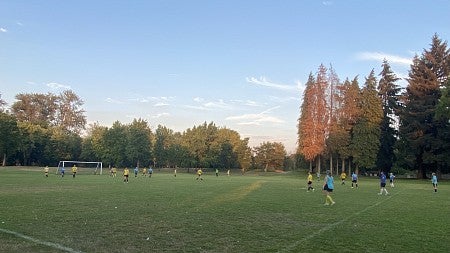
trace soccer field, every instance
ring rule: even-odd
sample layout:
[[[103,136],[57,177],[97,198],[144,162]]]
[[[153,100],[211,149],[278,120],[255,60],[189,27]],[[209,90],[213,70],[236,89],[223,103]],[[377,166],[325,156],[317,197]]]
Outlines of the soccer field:
[[[395,188],[388,187],[389,195],[379,196],[378,179],[361,177],[358,189],[351,189],[349,180],[343,187],[335,176],[334,206],[324,206],[324,196],[320,190],[322,182],[314,182],[315,192],[306,192],[306,175],[297,173],[277,174],[221,175],[217,178],[212,171],[205,173],[203,181],[195,180],[195,174],[179,173],[176,178],[172,174],[155,171],[152,178],[137,177],[131,176],[128,184],[123,183],[120,170],[116,179],[106,175],[78,174],[74,180],[68,172],[64,178],[51,173],[47,179],[40,168],[0,167],[0,252],[450,252],[450,188],[448,182],[440,182],[438,193],[433,193],[431,182],[416,180],[397,180]]]

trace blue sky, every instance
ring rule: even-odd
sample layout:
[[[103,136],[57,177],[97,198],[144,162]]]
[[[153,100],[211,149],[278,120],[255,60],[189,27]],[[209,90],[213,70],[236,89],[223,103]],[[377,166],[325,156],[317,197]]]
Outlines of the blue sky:
[[[370,1],[306,1],[233,1],[189,1],[161,0],[157,1],[71,0],[1,0],[0,5],[0,94],[11,105],[17,93],[57,93],[70,88],[83,99],[88,122],[109,126],[115,121],[129,123],[135,118],[145,118],[153,129],[160,124],[177,131],[183,131],[196,125],[213,121],[218,127],[225,127],[238,131],[242,137],[249,137],[251,147],[267,141],[284,143],[288,152],[295,151],[297,136],[297,122],[304,84],[310,72],[315,73],[321,63],[327,66],[332,65],[341,80],[359,75],[360,84],[373,68],[379,74],[382,59],[386,57],[399,77],[406,77],[412,57],[428,47],[435,32],[444,40],[450,39],[450,1],[443,0],[427,1],[392,1],[388,0]]]

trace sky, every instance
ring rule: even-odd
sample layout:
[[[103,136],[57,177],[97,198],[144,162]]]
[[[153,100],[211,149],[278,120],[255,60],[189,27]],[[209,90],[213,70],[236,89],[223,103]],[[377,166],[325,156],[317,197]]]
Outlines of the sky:
[[[289,154],[295,152],[297,143],[297,126],[305,83],[310,73],[316,74],[320,64],[333,67],[341,81],[357,76],[361,86],[372,69],[379,75],[383,59],[387,59],[397,76],[406,79],[413,56],[428,48],[435,33],[446,42],[450,37],[450,1],[386,0],[369,1],[349,0],[306,0],[302,1],[232,0],[223,1],[207,0],[120,0],[0,0],[0,91],[3,100],[12,105],[18,93],[59,93],[67,89],[73,90],[84,102],[83,108],[89,124],[97,122],[101,125],[110,127],[116,120],[126,125],[136,118],[145,119],[154,131],[160,124],[180,133],[205,122],[237,131],[244,138],[249,138],[251,146],[257,146],[264,142],[282,142]],[[407,85],[403,79],[400,85]]]

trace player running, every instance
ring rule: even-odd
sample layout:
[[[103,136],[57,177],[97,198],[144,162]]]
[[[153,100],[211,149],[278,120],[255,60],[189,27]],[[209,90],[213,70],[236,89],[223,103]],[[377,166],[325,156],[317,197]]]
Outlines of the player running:
[[[394,182],[395,176],[391,171],[390,176],[390,187],[394,187]]]
[[[203,180],[202,175],[203,173],[201,169],[198,169],[197,172],[197,176],[196,180],[200,180],[198,179]]]
[[[434,190],[435,194],[437,192],[438,182],[436,174],[434,172],[432,173],[432,177],[431,181],[433,185]]]
[[[49,168],[47,165],[44,169],[45,178],[46,177],[48,177],[49,172]]]
[[[341,185],[345,185],[345,180],[347,176],[345,172],[343,170],[340,176],[341,180]]]
[[[307,192],[309,192],[312,188],[313,192],[315,189],[312,187],[313,177],[311,173],[312,172],[308,172],[307,183],[308,189],[307,187]]]
[[[334,180],[329,170],[327,170],[326,173],[326,175],[324,179],[325,184],[324,182],[323,190],[326,195],[326,200],[324,205],[334,205],[335,203],[332,198],[331,195],[334,189]]]
[[[129,179],[129,169],[126,167],[123,172],[124,182],[124,183],[128,183]]]
[[[386,176],[383,171],[382,171],[380,175],[380,193],[378,193],[378,195],[382,195],[384,190],[386,196],[387,195],[389,194],[386,189],[385,187],[386,185]]]
[[[77,166],[75,165],[73,165],[72,169],[72,173],[74,179],[76,176],[77,170]]]
[[[351,188],[354,188],[354,184],[357,189],[358,187],[358,177],[356,173],[354,171],[351,176],[352,178],[352,184]]]

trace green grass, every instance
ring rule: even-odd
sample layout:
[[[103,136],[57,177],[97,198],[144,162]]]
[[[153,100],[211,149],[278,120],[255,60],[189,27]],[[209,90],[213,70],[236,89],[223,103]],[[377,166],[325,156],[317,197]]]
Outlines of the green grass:
[[[124,184],[120,176],[113,178],[106,175],[85,175],[82,170],[74,180],[68,173],[64,179],[54,174],[45,179],[41,169],[8,167],[0,169],[0,252],[64,252],[55,246],[44,245],[37,242],[49,242],[81,252],[450,252],[449,236],[450,228],[450,188],[448,182],[439,182],[439,192],[435,194],[429,181],[411,180],[396,180],[396,188],[388,188],[389,196],[378,196],[378,179],[360,177],[360,189],[351,189],[348,181],[346,186],[336,185],[333,195],[336,205],[324,207],[324,196],[319,189],[320,185],[315,181],[316,192],[306,192],[306,175],[291,173],[266,176],[254,174],[242,176],[237,174],[228,177],[223,174],[216,178],[212,172],[205,173],[203,182],[195,180],[194,174],[179,173],[175,179],[172,174],[155,172],[151,179],[131,176],[129,184]],[[36,241],[21,237],[23,235],[36,239]]]

